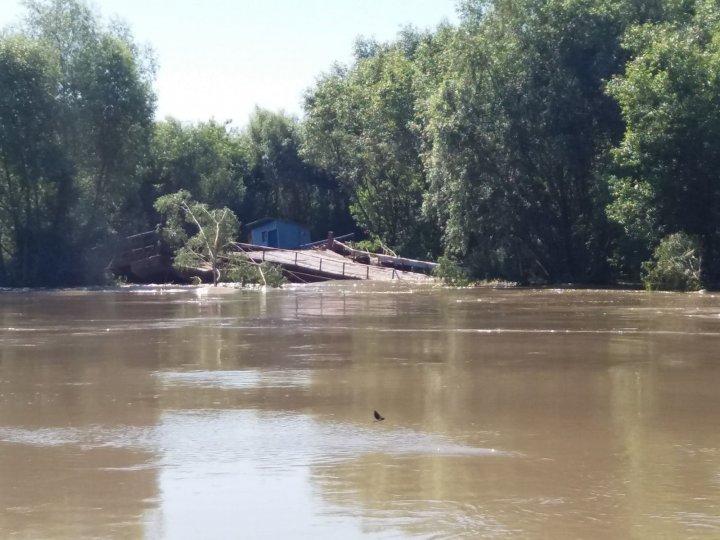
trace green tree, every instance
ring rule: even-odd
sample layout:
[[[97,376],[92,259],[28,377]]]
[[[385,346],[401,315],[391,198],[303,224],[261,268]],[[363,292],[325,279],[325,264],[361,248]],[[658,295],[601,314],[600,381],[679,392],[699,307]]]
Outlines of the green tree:
[[[524,280],[538,278],[547,281],[604,279],[607,275],[606,259],[608,230],[603,209],[607,194],[606,184],[598,173],[606,151],[623,134],[618,105],[604,93],[604,81],[622,69],[624,58],[619,42],[626,22],[617,2],[510,0],[489,2],[464,2],[464,21],[445,53],[445,63],[451,67],[427,105],[429,149],[426,162],[431,183],[425,210],[443,226],[446,252],[463,259],[478,277],[502,277]]]
[[[48,275],[47,268],[58,269],[63,253],[56,248],[62,245],[61,237],[67,225],[67,209],[72,191],[72,169],[63,153],[60,139],[59,106],[55,99],[55,93],[60,77],[58,60],[54,50],[41,43],[20,36],[0,37],[0,284],[23,284],[37,282],[60,283],[64,275]]]
[[[613,154],[618,170],[614,183],[613,199],[608,208],[609,217],[623,226],[628,235],[647,253],[669,232],[681,230],[699,239],[705,255],[704,268],[709,279],[716,282],[720,279],[720,245],[718,238],[720,219],[720,185],[717,172],[720,167],[720,22],[720,11],[716,2],[699,0],[685,3],[685,8],[674,20],[632,27],[623,41],[633,56],[624,73],[616,76],[607,90],[619,102],[626,125],[625,135]]]
[[[421,41],[429,38],[407,30],[396,43],[383,45],[370,42],[358,42],[357,59],[351,67],[337,67],[329,74],[325,75],[307,95],[305,103],[304,142],[303,155],[336,177],[352,200],[351,211],[358,225],[393,248],[405,254],[425,256],[436,247],[437,237],[432,234],[434,230],[422,215],[422,200],[427,184],[421,157],[422,147],[422,132],[416,121],[416,102],[424,86],[413,59]]]
[[[207,204],[194,201],[190,193],[184,190],[158,197],[154,207],[164,217],[163,238],[171,245],[177,247],[173,265],[178,268],[197,268],[206,267],[211,270],[215,287],[221,276],[220,268],[232,242],[236,240],[240,224],[234,213],[227,207],[220,209],[210,209]],[[185,224],[189,224],[194,234],[188,234]]]
[[[266,217],[275,217],[299,222],[309,226],[314,237],[322,237],[330,230],[350,232],[355,228],[350,216],[347,197],[332,175],[307,162],[300,154],[300,128],[296,119],[287,115],[257,108],[251,116],[247,126],[242,130],[239,139],[248,167],[245,179],[247,186],[247,195],[241,211],[250,221]]]
[[[150,144],[148,160],[143,173],[143,183],[141,194],[149,217],[153,214],[150,207],[158,196],[177,192],[182,189],[196,194],[198,200],[212,207],[226,206],[237,211],[240,207],[245,193],[244,179],[248,166],[241,149],[239,137],[224,125],[213,121],[188,124],[170,118],[155,124]]]
[[[0,158],[3,168],[0,178],[0,204],[5,208],[0,220],[0,280],[15,285],[44,285],[81,283],[103,274],[115,234],[133,231],[140,213],[138,204],[139,166],[144,157],[152,119],[154,100],[150,85],[153,72],[151,61],[133,42],[128,29],[116,24],[106,25],[78,0],[31,0],[26,3],[29,15],[20,30],[7,31],[0,39],[2,69],[0,73]]]
[[[132,210],[137,207],[137,195],[140,178],[138,172],[149,141],[155,97],[150,86],[155,73],[152,59],[135,44],[128,29],[119,23],[105,25],[85,4],[77,0],[29,0],[26,5],[28,10],[25,33],[34,39],[53,48],[60,59],[61,78],[56,99],[61,106],[60,116],[63,150],[75,169],[76,200],[71,210],[78,242],[93,248],[110,233],[127,228],[128,221],[137,217]]]
[[[281,266],[270,263],[266,261],[259,264],[253,262],[243,255],[234,254],[229,257],[228,263],[222,270],[221,280],[242,285],[261,285],[273,287],[280,287],[287,282]]]
[[[662,239],[654,251],[652,260],[644,262],[642,266],[642,277],[645,288],[649,290],[692,291],[701,289],[701,261],[700,248],[697,242],[685,233],[674,233]]]

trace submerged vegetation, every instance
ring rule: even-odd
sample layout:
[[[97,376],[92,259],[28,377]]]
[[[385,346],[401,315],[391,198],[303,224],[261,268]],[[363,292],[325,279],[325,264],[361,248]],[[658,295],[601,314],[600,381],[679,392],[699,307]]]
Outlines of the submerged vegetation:
[[[280,266],[268,262],[264,262],[257,264],[242,256],[236,256],[228,260],[222,271],[220,281],[235,283],[242,285],[260,285],[272,287],[279,287],[287,282]]]
[[[205,267],[210,269],[214,285],[221,279],[221,260],[227,258],[231,243],[236,239],[240,224],[233,211],[226,207],[219,209],[209,209],[207,205],[193,200],[191,194],[183,189],[176,193],[162,196],[155,203],[155,209],[163,216],[164,225],[161,229],[161,236],[168,245],[175,248],[174,266],[179,269]],[[186,225],[190,225],[194,234],[188,234]]]
[[[462,287],[470,285],[472,281],[468,274],[467,270],[461,267],[458,262],[447,257],[443,256],[438,261],[438,266],[433,273],[434,276],[440,279],[449,286]]]
[[[120,238],[155,227],[163,215],[168,235],[177,223],[176,265],[208,264],[215,278],[250,282],[250,265],[226,266],[223,246],[241,232],[241,224],[269,216],[305,223],[317,238],[329,231],[356,232],[358,238],[409,257],[439,260],[441,276],[456,284],[483,279],[501,279],[524,283],[611,283],[619,279],[644,282],[647,288],[695,289],[720,283],[720,8],[714,0],[639,2],[631,0],[462,0],[458,4],[460,23],[422,32],[407,28],[389,43],[357,40],[354,60],[324,73],[305,96],[303,120],[258,108],[242,130],[212,121],[193,124],[154,119],[154,58],[136,44],[128,27],[104,22],[80,0],[29,0],[23,23],[0,34],[0,286],[71,285],[98,280]],[[199,233],[209,227],[218,230],[218,245]],[[185,228],[190,215],[198,227],[192,234]]]
[[[228,281],[243,284],[260,284],[276,287],[284,283],[285,279],[280,268],[269,263],[256,264],[246,257],[237,253],[233,249],[240,225],[235,213],[227,207],[220,209],[210,209],[207,204],[196,202],[188,191],[181,190],[176,193],[165,195],[158,198],[154,205],[162,219],[159,235],[165,244],[175,251],[173,266],[179,271],[205,269],[209,271],[215,286],[221,281]]]
[[[657,290],[694,291],[701,289],[701,258],[698,243],[687,235],[683,233],[676,233],[663,238],[655,250],[651,261],[647,261],[642,264],[643,280],[646,290]]]

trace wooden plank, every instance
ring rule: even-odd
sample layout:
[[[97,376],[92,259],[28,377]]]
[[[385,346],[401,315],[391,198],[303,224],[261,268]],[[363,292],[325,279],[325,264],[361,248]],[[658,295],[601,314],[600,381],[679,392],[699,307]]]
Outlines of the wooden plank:
[[[388,268],[371,266],[355,262],[333,252],[324,251],[288,250],[273,249],[275,250],[247,251],[243,253],[254,261],[259,262],[265,261],[278,264],[292,271],[293,269],[332,279],[348,279],[390,281],[396,279],[408,281],[432,281],[432,279],[425,275]]]
[[[439,264],[430,262],[411,259],[402,257],[390,256],[380,254],[372,255],[377,258],[380,264],[388,266],[393,266],[396,268],[402,268],[415,269],[425,271],[433,271]]]

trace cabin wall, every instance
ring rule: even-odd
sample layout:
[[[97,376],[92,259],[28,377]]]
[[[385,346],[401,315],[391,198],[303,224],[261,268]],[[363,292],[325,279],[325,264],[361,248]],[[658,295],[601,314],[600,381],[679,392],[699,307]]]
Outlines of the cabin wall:
[[[309,230],[303,227],[291,223],[277,222],[278,232],[278,247],[290,249],[296,248],[303,244],[310,242],[310,237]]]
[[[252,230],[250,235],[252,244],[270,247],[289,249],[293,249],[310,242],[310,233],[307,228],[291,223],[275,220],[255,226]]]
[[[251,232],[251,243],[257,245],[272,247],[277,247],[277,229],[275,220],[254,227]]]

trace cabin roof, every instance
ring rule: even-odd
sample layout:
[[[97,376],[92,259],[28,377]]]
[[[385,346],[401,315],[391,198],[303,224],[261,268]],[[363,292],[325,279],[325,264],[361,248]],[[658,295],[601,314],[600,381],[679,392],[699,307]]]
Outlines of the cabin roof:
[[[247,224],[246,225],[247,229],[252,229],[257,227],[274,221],[292,225],[296,227],[300,227],[308,230],[308,226],[304,225],[291,221],[278,218],[265,217]]]

